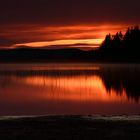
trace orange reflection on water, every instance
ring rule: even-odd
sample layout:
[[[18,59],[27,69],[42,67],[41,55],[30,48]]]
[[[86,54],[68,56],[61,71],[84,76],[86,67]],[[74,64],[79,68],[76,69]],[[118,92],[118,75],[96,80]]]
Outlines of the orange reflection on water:
[[[15,74],[7,75],[0,76],[0,115],[37,115],[56,114],[60,115],[65,114],[79,114],[83,115],[88,114],[116,114],[116,115],[124,113],[129,114],[134,114],[139,112],[140,103],[136,104],[131,100],[128,100],[125,90],[121,90],[121,94],[117,94],[117,91],[112,89],[109,93],[106,89],[104,83],[100,77],[94,73],[89,75],[87,74],[74,75],[74,72],[71,76],[64,73],[62,75],[57,73],[56,75],[52,74],[44,75],[41,74],[37,75],[33,75],[29,74],[25,75],[20,74],[20,75]]]
[[[10,65],[10,71],[5,72],[5,67],[7,71],[9,66],[3,65],[0,69],[0,115],[41,115],[54,114],[60,115],[64,114],[69,115],[75,114],[74,115],[100,114],[106,115],[113,114],[117,115],[124,114],[134,114],[139,113],[140,102],[136,103],[127,92],[126,87],[124,85],[124,80],[122,83],[121,90],[117,91],[114,87],[118,86],[118,80],[120,84],[120,81],[113,75],[117,75],[119,78],[119,74],[115,71],[108,71],[107,68],[103,69],[99,66],[95,67],[91,65],[85,65],[81,64],[77,65],[58,65],[54,64],[48,65],[49,64],[33,65],[25,65],[21,67],[15,64],[16,65]],[[129,83],[131,78],[126,80],[133,89],[133,86]],[[112,88],[107,88],[107,84]],[[116,66],[112,68],[116,70]],[[114,78],[112,81],[112,77]],[[116,84],[114,84],[114,80]]]
[[[106,89],[101,79],[97,76],[76,76],[66,77],[68,76],[62,77],[53,77],[47,76],[49,77],[39,76],[29,76],[31,77],[27,77],[20,79],[20,83],[22,81],[23,83],[34,87],[38,87],[43,89],[41,94],[38,94],[38,96],[42,96],[43,99],[49,99],[54,100],[52,99],[63,100],[82,101],[91,101],[95,102],[99,101],[104,102],[127,101],[127,99],[124,89],[121,95],[122,96],[117,95],[115,91],[113,90],[112,89],[110,93],[107,93]]]

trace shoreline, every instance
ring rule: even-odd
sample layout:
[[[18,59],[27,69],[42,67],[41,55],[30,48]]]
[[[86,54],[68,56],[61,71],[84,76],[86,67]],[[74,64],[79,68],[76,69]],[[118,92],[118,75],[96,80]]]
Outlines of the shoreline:
[[[98,120],[113,121],[140,121],[140,115],[30,115],[32,116],[28,115],[27,116],[25,115],[21,116],[0,116],[0,121],[5,120],[11,120],[26,119],[35,119],[46,118],[44,119],[51,118],[59,118],[57,119],[62,118],[60,119],[67,118],[77,118],[85,120]]]
[[[77,116],[63,116],[65,115],[59,116],[52,116],[48,115],[50,116],[18,116],[12,117],[14,116],[9,117],[3,116],[4,119],[0,119],[0,139],[25,139],[36,140],[40,139],[41,140],[45,139],[50,140],[82,140],[100,139],[105,140],[107,139],[112,140],[126,140],[124,139],[131,140],[140,139],[140,115],[132,116],[94,116],[90,115],[86,116],[81,116],[75,115]]]

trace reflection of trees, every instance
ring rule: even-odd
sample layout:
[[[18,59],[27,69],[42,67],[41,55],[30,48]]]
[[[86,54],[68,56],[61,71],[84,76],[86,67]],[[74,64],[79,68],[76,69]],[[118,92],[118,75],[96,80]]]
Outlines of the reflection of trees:
[[[140,95],[140,86],[139,82],[140,78],[140,68],[136,67],[137,68],[129,67],[123,67],[118,68],[118,67],[113,68],[109,67],[107,68],[103,68],[98,74],[102,79],[103,82],[105,86],[107,91],[110,92],[111,90],[112,89],[116,91],[116,93],[121,95],[123,90],[125,90],[128,98],[129,99],[133,100],[133,99],[137,102],[139,101]]]
[[[14,76],[20,79],[25,78],[29,76],[42,76],[47,77],[45,76],[50,76],[58,78],[65,76],[69,77],[74,76],[74,77],[79,76],[89,76],[94,75],[99,76],[102,80],[108,93],[110,93],[112,89],[116,91],[117,94],[122,95],[124,89],[125,90],[128,98],[129,99],[134,100],[137,102],[139,101],[140,97],[140,86],[139,82],[140,76],[140,67],[138,66],[134,66],[134,67],[130,65],[122,66],[115,66],[109,65],[111,66],[101,66],[100,70],[58,70],[49,71],[51,70],[29,71],[14,71],[10,72],[6,71],[0,72],[0,86],[4,87],[5,86],[13,85],[14,83],[16,86],[17,82],[11,80],[13,79],[8,77]],[[5,75],[5,79],[4,77]]]

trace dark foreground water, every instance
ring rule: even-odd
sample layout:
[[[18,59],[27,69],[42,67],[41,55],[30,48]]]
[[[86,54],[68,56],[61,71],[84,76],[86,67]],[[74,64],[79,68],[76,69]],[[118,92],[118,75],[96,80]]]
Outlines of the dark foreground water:
[[[140,114],[140,74],[140,65],[126,65],[84,64],[20,64],[0,64],[0,116],[15,115],[79,115],[96,115],[94,114],[103,115],[136,115]]]

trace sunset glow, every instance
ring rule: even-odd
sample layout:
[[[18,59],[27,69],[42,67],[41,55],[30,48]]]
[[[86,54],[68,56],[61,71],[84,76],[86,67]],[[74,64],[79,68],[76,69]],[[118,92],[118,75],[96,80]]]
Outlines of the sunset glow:
[[[23,1],[17,2],[17,0],[9,1],[5,1],[1,0],[0,15],[0,49],[8,49],[22,47],[39,47],[43,48],[43,47],[51,49],[56,49],[72,47],[81,48],[81,47],[88,48],[95,48],[99,47],[102,42],[107,34],[111,33],[112,35],[120,31],[125,32],[127,28],[137,24],[138,25],[140,24],[139,15],[139,4],[138,0],[134,2],[127,1],[127,6],[125,1],[119,1],[115,0],[115,3],[111,0],[101,2],[96,0],[92,1],[91,0],[81,1],[72,1],[74,0],[58,2],[57,0],[46,0],[48,1],[41,0],[37,0]]]
[[[57,46],[59,50],[62,44],[62,46],[67,47],[68,44],[72,47],[89,47],[93,48],[95,47],[99,47],[105,37],[108,33],[115,34],[116,32],[121,30],[123,32],[125,31],[128,25],[122,24],[123,25],[117,24],[119,25],[112,24],[94,25],[90,25],[86,24],[88,25],[75,25],[55,26],[35,25],[14,25],[10,27],[5,27],[0,34],[1,35],[5,38],[9,38],[11,41],[9,42],[8,40],[8,44],[4,43],[5,47],[7,47],[14,48],[23,46],[26,47],[45,47],[50,46],[49,47],[53,46]]]
[[[53,41],[39,42],[33,42],[29,43],[17,44],[12,47],[15,47],[24,46],[39,47],[45,47],[43,46],[47,47],[45,46],[61,45],[70,45],[79,44],[83,44],[94,45],[91,47],[99,47],[99,43],[100,45],[103,40],[104,39],[78,39],[76,40],[61,40]]]

